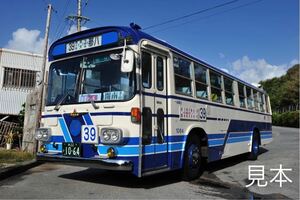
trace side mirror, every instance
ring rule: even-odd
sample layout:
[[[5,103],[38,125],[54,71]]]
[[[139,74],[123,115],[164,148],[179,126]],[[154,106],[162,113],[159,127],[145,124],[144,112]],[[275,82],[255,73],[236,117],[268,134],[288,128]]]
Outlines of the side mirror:
[[[131,72],[132,72],[134,63],[134,52],[131,50],[124,50],[123,53],[121,61],[121,72],[126,72],[124,73]]]

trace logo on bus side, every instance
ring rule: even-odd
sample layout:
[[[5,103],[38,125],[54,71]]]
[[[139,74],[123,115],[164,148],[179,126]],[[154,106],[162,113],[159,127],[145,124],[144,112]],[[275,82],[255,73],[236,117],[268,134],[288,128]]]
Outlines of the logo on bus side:
[[[205,105],[200,105],[200,106],[196,108],[192,107],[187,107],[181,106],[179,109],[179,116],[181,120],[193,120],[202,121],[206,121],[207,113],[207,106]]]

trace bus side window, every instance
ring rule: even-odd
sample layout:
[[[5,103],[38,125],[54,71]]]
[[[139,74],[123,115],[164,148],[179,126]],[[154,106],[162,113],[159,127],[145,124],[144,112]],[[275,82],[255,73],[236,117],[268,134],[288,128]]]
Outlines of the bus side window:
[[[158,127],[157,132],[157,141],[159,144],[164,143],[164,133],[165,135],[164,130],[165,130],[164,127],[164,112],[161,108],[157,110],[157,129]]]
[[[144,52],[142,52],[142,79],[143,87],[146,88],[151,88],[152,84],[152,61],[151,54]]]
[[[245,108],[246,107],[245,100],[244,85],[239,83],[238,84],[238,89],[239,95],[240,107]]]
[[[212,101],[222,103],[222,86],[221,88],[222,82],[221,75],[216,73],[212,71],[210,71],[210,75],[211,91],[211,97]]]
[[[161,91],[164,89],[164,66],[163,59],[161,57],[157,57],[156,62],[156,66],[157,70],[156,68],[157,76],[157,89]]]
[[[152,138],[152,113],[151,108],[147,107],[144,107],[142,113],[142,145],[151,144]]]
[[[259,111],[259,107],[258,96],[258,91],[253,91],[254,102],[254,106],[256,111]]]

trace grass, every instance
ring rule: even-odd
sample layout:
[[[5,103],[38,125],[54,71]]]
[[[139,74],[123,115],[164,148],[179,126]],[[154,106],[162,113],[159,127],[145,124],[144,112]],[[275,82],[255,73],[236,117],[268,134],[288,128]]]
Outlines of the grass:
[[[20,162],[31,160],[34,158],[34,155],[30,153],[26,152],[19,151],[15,150],[0,150],[0,168],[3,163],[7,164],[11,164],[15,163]]]

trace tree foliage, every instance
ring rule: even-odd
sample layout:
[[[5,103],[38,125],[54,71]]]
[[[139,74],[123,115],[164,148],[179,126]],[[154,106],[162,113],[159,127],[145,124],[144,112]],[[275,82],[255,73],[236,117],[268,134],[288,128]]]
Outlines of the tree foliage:
[[[269,95],[272,109],[275,110],[292,105],[299,104],[299,73],[300,65],[298,64],[290,68],[285,75],[262,81],[260,83]]]

